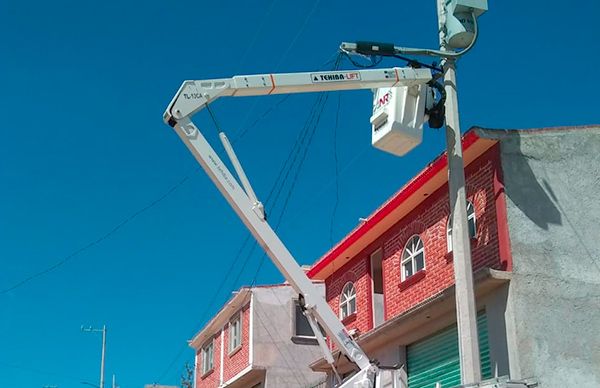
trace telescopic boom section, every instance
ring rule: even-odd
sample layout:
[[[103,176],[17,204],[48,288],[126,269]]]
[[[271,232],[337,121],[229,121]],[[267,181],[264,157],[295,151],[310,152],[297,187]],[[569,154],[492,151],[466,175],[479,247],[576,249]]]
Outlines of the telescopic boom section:
[[[189,117],[217,98],[225,96],[252,96],[278,94],[366,89],[375,89],[383,87],[408,86],[423,84],[432,79],[430,69],[396,68],[360,70],[345,70],[321,72],[310,72],[275,74],[245,75],[230,78],[207,80],[193,80],[185,81],[169,105],[164,116],[165,122]]]
[[[242,96],[361,89],[398,86],[408,86],[426,83],[432,78],[429,69],[392,68],[390,69],[362,70],[242,76],[225,79],[201,81],[185,81],[164,114],[164,121],[172,126],[202,167],[285,278],[298,294],[303,295],[308,312],[314,315],[332,340],[341,351],[365,373],[373,368],[368,358],[351,336],[347,332],[344,326],[268,223],[253,208],[257,205],[243,189],[192,121],[191,116],[216,98],[223,96]]]

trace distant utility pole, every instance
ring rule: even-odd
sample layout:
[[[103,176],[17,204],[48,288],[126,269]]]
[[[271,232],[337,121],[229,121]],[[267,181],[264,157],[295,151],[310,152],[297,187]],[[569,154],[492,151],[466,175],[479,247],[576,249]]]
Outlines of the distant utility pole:
[[[445,111],[448,169],[449,195],[452,224],[452,250],[455,281],[455,289],[461,380],[462,384],[473,384],[481,381],[480,359],[472,267],[471,249],[467,217],[465,179],[457,95],[455,58],[447,57],[444,61],[443,69],[444,73],[444,86],[446,93]],[[437,5],[440,47],[442,51],[449,51],[446,38],[447,16],[446,5],[451,1],[443,0],[437,0]]]
[[[99,387],[104,388],[104,378],[105,360],[106,338],[106,325],[103,325],[102,329],[97,329],[90,326],[85,328],[82,324],[81,329],[84,332],[102,332],[102,350],[101,357],[100,378],[100,382]]]

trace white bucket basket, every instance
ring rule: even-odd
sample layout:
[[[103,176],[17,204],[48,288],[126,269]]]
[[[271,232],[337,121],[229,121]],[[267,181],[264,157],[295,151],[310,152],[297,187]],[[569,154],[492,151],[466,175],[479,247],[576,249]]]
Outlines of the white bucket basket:
[[[404,155],[421,143],[422,139],[423,125],[426,119],[425,110],[428,86],[424,85],[417,86],[385,88],[374,89],[373,112],[370,121],[372,125],[372,146],[398,156]]]

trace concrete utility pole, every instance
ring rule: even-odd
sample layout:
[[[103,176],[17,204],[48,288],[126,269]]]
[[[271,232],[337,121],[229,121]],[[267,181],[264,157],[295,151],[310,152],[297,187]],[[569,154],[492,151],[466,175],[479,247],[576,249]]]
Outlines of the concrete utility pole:
[[[100,382],[99,387],[104,388],[104,379],[105,361],[106,339],[106,325],[103,325],[102,329],[97,329],[90,327],[92,326],[86,327],[82,326],[81,329],[84,332],[102,332],[102,350],[101,357],[100,378]]]
[[[443,64],[444,76],[444,86],[446,93],[445,114],[448,166],[449,196],[452,224],[452,248],[455,283],[455,289],[461,380],[461,384],[472,384],[481,382],[481,372],[473,276],[470,240],[467,217],[464,167],[459,119],[456,80],[456,66],[454,58],[447,58]],[[440,47],[442,51],[447,51],[445,36],[445,21],[446,15],[445,0],[437,0]]]

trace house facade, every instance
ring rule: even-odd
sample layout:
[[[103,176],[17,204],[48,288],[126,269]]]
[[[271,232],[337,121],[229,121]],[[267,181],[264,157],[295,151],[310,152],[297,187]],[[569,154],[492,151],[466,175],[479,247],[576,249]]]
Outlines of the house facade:
[[[240,289],[189,343],[195,351],[195,388],[232,387],[237,388],[297,387],[302,388],[314,386],[325,377],[324,373],[312,371],[307,365],[322,354],[311,329],[298,304],[298,296],[288,284],[261,286]],[[324,293],[324,283],[317,282],[317,287]]]
[[[463,136],[468,216],[471,245],[482,373],[483,378],[504,376],[539,383],[544,387],[600,387],[600,226],[600,203],[594,196],[600,189],[600,126],[518,131],[472,129]],[[454,290],[453,259],[446,156],[442,154],[314,264],[308,274],[312,279],[325,281],[327,301],[369,356],[384,365],[403,365],[406,370],[409,388],[452,387],[460,384]],[[322,357],[311,364],[312,370],[330,373]],[[339,358],[338,369],[343,373],[351,373],[353,367],[343,358]]]

